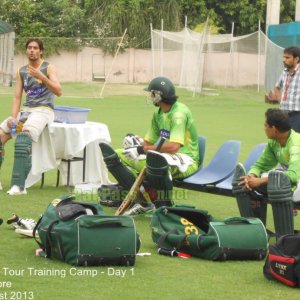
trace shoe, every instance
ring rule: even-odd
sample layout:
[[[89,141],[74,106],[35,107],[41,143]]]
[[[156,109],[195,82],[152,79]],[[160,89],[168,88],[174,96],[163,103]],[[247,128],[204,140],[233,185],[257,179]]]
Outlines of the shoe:
[[[0,183],[0,190],[4,189],[2,187],[1,181]]]
[[[109,207],[119,207],[121,205],[122,201],[114,200],[100,200],[99,203],[104,206]]]
[[[13,185],[10,190],[7,191],[7,194],[12,195],[23,195],[27,194],[27,192],[25,188],[22,191],[19,186],[15,185]]]
[[[232,190],[233,194],[238,194],[236,193],[244,192],[244,191],[243,187],[239,185],[240,180],[240,176],[241,177],[246,175],[246,173],[245,169],[243,165],[244,164],[238,163],[235,170],[232,181]]]
[[[36,225],[36,222],[32,219],[23,219],[19,217],[15,214],[13,214],[12,217],[7,220],[7,224],[11,224],[12,225],[14,229],[20,229],[33,230]]]
[[[154,210],[155,206],[152,204],[149,205],[145,207],[138,203],[134,205],[128,210],[123,213],[124,216],[129,216],[141,214],[149,212]]]

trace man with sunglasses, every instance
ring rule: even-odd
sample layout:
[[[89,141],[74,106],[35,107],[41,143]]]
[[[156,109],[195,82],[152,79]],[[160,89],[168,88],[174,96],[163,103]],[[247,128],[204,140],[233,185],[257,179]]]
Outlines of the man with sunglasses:
[[[147,165],[146,177],[144,184],[146,189],[155,190],[155,206],[166,205],[172,205],[172,179],[177,178],[183,178],[190,175],[197,170],[199,158],[198,139],[198,135],[195,123],[191,112],[185,104],[178,102],[173,83],[168,78],[162,77],[155,77],[145,89],[149,94],[150,100],[156,108],[153,114],[151,124],[143,140],[131,134],[126,136],[123,143],[125,149],[120,149],[113,151],[105,144],[100,144],[101,149],[108,169],[116,179],[120,185],[129,190],[136,178],[137,174]],[[135,214],[146,210],[140,204],[134,206],[129,214]],[[161,145],[159,150],[156,148]],[[164,139],[164,143],[160,142]]]

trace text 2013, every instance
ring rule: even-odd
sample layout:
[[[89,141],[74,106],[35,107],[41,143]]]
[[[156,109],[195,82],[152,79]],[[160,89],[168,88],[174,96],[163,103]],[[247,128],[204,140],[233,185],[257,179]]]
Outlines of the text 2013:
[[[33,300],[34,298],[34,292],[32,291],[10,291],[8,292],[0,292],[0,300],[4,299],[11,300]]]

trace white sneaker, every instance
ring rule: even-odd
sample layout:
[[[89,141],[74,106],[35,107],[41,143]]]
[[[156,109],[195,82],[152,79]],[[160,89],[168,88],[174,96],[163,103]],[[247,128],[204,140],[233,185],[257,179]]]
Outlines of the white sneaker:
[[[27,192],[25,188],[23,189],[25,190],[21,190],[19,186],[15,185],[13,185],[10,190],[7,191],[7,194],[12,195],[22,195],[27,194]]]
[[[8,219],[7,224],[11,224],[15,229],[21,229],[32,230],[35,228],[36,224],[36,222],[32,219],[23,219],[19,217],[15,214],[14,213],[10,219]]]
[[[4,189],[2,187],[1,181],[0,183],[0,190]]]
[[[138,203],[134,205],[128,210],[123,213],[124,216],[129,216],[136,215],[152,211],[153,209],[154,211],[155,206],[152,204],[146,207],[142,206],[142,205]]]

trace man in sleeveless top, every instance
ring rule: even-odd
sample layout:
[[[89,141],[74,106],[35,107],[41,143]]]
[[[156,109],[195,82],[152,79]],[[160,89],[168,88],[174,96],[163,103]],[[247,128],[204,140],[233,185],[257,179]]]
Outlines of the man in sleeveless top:
[[[61,86],[54,66],[43,60],[43,44],[41,40],[34,38],[30,38],[26,43],[26,52],[28,59],[28,64],[19,69],[16,76],[16,89],[12,104],[12,111],[10,116],[0,124],[0,169],[3,160],[4,154],[3,148],[6,142],[14,136],[12,128],[16,126],[17,132],[15,141],[14,162],[10,191],[6,192],[10,195],[17,195],[26,194],[25,181],[31,168],[31,156],[32,142],[37,142],[46,125],[54,121],[54,96],[61,96],[62,92]],[[21,109],[21,102],[23,89],[26,95],[25,103]]]

